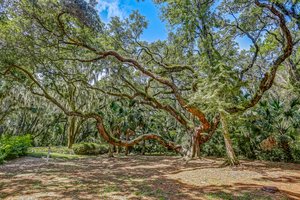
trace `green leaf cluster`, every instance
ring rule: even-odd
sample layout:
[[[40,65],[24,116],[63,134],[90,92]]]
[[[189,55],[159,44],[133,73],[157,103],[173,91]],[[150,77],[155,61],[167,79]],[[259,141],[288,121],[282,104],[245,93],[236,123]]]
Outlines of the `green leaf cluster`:
[[[15,158],[26,155],[27,150],[31,145],[32,140],[30,135],[25,135],[23,136],[10,136],[12,137],[7,136],[0,138],[0,163],[3,163],[5,159],[6,160],[14,159]]]

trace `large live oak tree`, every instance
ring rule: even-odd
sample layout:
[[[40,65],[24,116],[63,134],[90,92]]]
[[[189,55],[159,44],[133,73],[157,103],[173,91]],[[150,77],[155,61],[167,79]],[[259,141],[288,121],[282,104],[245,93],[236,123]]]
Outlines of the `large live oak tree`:
[[[117,18],[112,19],[108,25],[103,24],[91,6],[83,1],[31,1],[21,0],[6,4],[1,22],[1,72],[4,77],[13,77],[15,81],[21,82],[33,93],[47,99],[58,107],[68,116],[96,119],[98,132],[107,142],[117,146],[131,146],[148,139],[155,139],[167,147],[193,157],[199,154],[201,144],[209,140],[221,121],[230,164],[238,164],[232,148],[226,121],[230,115],[243,112],[256,105],[273,84],[278,68],[292,55],[294,46],[297,39],[291,30],[297,30],[298,17],[296,11],[299,4],[288,1],[295,9],[288,10],[286,5],[276,1],[224,1],[217,5],[215,1],[209,0],[171,1],[155,1],[162,4],[163,15],[174,28],[170,33],[167,41],[158,41],[150,44],[139,39],[147,24],[144,18],[136,12],[132,13],[129,18],[123,21]],[[105,125],[105,116],[97,111],[96,107],[90,106],[82,107],[86,104],[93,105],[98,103],[100,108],[108,96],[121,98],[164,111],[178,121],[190,137],[190,145],[186,148],[166,140],[159,134],[147,134],[141,135],[130,141],[115,138]],[[238,36],[248,37],[253,44],[250,50],[239,50],[235,42]],[[62,91],[66,92],[65,85],[70,85],[83,93],[79,101],[70,101],[72,94],[64,95]],[[270,47],[269,39],[281,38]],[[57,87],[59,83],[63,83],[61,87]]]

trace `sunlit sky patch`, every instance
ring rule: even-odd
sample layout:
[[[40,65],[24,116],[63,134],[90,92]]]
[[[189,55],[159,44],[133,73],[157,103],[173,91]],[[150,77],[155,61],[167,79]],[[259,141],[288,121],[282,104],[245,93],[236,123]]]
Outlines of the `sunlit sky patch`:
[[[163,40],[167,38],[167,32],[166,23],[160,19],[160,12],[158,8],[154,4],[151,0],[146,0],[138,2],[135,0],[99,0],[98,2],[97,9],[101,18],[105,22],[109,22],[112,17],[117,16],[123,19],[127,17],[133,10],[137,10],[144,16],[145,16],[148,21],[148,28],[144,32],[141,39],[146,41],[151,42],[158,40]],[[244,37],[240,37],[236,40],[239,44],[241,49],[249,49],[251,42],[248,38]]]
[[[148,28],[144,32],[141,39],[151,42],[159,39],[163,40],[167,38],[167,34],[166,25],[160,18],[159,10],[154,4],[151,0],[147,0],[138,2],[135,0],[99,0],[97,7],[101,18],[104,22],[108,22],[112,17],[117,16],[123,19],[127,17],[133,10],[137,10],[144,16],[145,16],[148,22]]]

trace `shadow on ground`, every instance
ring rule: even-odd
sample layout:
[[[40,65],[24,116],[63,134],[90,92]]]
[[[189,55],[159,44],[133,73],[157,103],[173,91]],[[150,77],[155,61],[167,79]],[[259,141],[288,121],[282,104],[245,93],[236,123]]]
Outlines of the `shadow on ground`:
[[[87,158],[76,160],[51,160],[48,164],[44,159],[27,157],[12,161],[0,167],[0,199],[113,199],[169,199],[174,200],[221,199],[300,199],[300,165],[292,164],[283,164],[264,162],[257,162],[243,161],[241,167],[233,168],[220,168],[221,160],[206,159],[198,160],[194,160],[186,164],[179,157],[149,156],[131,156],[127,157],[109,158],[103,157],[91,158]],[[280,192],[273,194],[265,192],[261,190],[261,186],[275,186],[279,188]]]

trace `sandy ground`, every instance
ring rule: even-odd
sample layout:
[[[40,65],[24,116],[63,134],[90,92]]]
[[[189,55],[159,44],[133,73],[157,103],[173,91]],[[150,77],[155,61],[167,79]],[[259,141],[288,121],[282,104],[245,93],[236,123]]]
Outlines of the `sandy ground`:
[[[18,199],[22,200],[43,199],[108,199],[129,200],[147,199],[151,200],[157,199],[162,200],[166,199],[175,200],[220,199],[300,199],[300,164],[275,163],[256,161],[242,161],[242,166],[233,168],[227,167],[220,167],[223,161],[220,159],[209,159],[193,160],[186,164],[178,157],[150,156],[127,156],[129,157],[105,158],[107,157],[88,158],[76,160],[51,160],[48,164],[44,159],[38,158],[26,157],[11,161],[4,165],[0,165],[0,199]],[[273,193],[265,192],[260,189],[264,186],[274,186],[278,188],[280,192]]]

